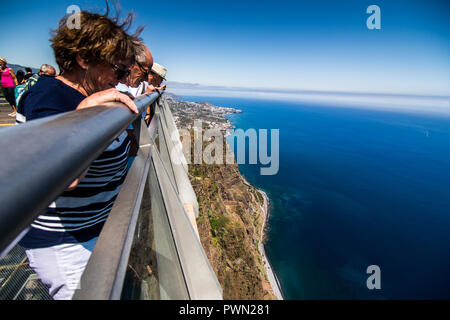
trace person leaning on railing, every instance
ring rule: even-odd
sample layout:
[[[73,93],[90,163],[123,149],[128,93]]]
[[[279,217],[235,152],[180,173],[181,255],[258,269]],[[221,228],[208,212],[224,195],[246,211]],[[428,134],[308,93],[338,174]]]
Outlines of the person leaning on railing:
[[[115,88],[121,92],[126,93],[135,98],[145,93],[148,84],[146,81],[147,79],[153,64],[153,58],[151,53],[147,46],[145,46],[141,41],[134,41],[135,49],[135,59],[134,63],[131,67],[129,76],[123,79]],[[128,126],[129,137],[131,138],[130,159],[128,166],[130,167],[133,160],[137,153],[139,147],[133,133],[134,130],[132,125]]]
[[[134,97],[138,97],[139,95],[151,93],[156,91],[158,92],[163,91],[167,88],[165,84],[161,86],[161,83],[165,80],[165,76],[167,71],[166,68],[156,63],[154,63],[152,54],[146,45],[140,41],[136,41],[135,44],[136,51],[135,62],[130,69],[130,75],[115,87],[120,91],[130,94]],[[148,126],[150,119],[150,106],[149,106],[145,115],[143,115]]]
[[[146,93],[150,93],[156,91],[158,92],[163,91],[166,89],[166,84],[161,85],[164,80],[166,80],[165,76],[166,78],[167,69],[163,66],[155,62],[154,62],[152,67],[149,73],[148,74],[148,87],[147,85]],[[147,109],[146,114],[144,119],[147,124],[148,126],[151,120],[151,112],[150,105]]]
[[[147,46],[140,41],[136,41],[135,44],[136,53],[135,58],[135,62],[131,67],[129,76],[118,84],[116,87],[119,91],[124,92],[130,94],[134,97],[144,94],[148,85],[147,80],[153,64],[153,58],[151,53]]]
[[[55,299],[71,299],[92,251],[98,236],[109,213],[125,177],[129,145],[128,134],[124,131],[98,158],[92,162],[89,168],[32,223],[28,232],[19,244],[24,247],[31,267],[48,287],[50,295]],[[35,85],[23,95],[18,106],[22,121],[30,121],[64,112],[92,107],[110,101],[118,101],[124,103],[134,114],[138,112],[135,104],[128,96],[119,92],[114,88],[120,80],[127,76],[135,55],[134,43],[141,29],[134,35],[129,35],[127,31],[132,21],[130,14],[122,25],[115,19],[108,18],[108,11],[103,15],[80,11],[80,28],[68,28],[67,17],[61,20],[51,40],[56,61],[61,71],[61,75],[56,77],[41,75]]]
[[[164,80],[166,80],[167,69],[163,66],[155,62],[152,67],[148,77],[149,89],[151,92],[156,91],[164,91],[166,88],[166,84],[161,85]]]

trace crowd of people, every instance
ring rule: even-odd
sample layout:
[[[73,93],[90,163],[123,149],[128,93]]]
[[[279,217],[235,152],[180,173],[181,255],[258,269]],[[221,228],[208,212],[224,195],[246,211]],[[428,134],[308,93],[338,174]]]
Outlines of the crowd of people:
[[[56,76],[56,71],[54,67],[44,63],[37,74],[33,73],[31,68],[27,67],[25,68],[25,72],[19,68],[15,74],[13,69],[7,66],[7,59],[0,57],[0,65],[1,87],[3,95],[14,111],[8,115],[12,117],[16,117],[17,111],[17,105],[22,94],[33,86],[37,81],[40,75]]]
[[[153,58],[148,48],[140,41],[134,42],[136,52],[134,63],[127,72],[126,76],[122,77],[119,82],[115,87],[119,92],[125,93],[136,99],[139,95],[150,93],[155,91],[160,92],[166,90],[166,85],[161,83],[166,79],[167,68],[153,61]],[[41,76],[52,77],[58,77],[57,71],[52,65],[46,64],[42,65],[38,73],[33,73],[32,69],[26,66],[25,71],[19,69],[15,74],[13,69],[7,66],[7,60],[0,56],[0,67],[1,87],[3,95],[12,108],[13,112],[7,115],[18,118],[18,123],[25,122],[23,113],[17,114],[17,106],[23,94],[27,91],[38,81]],[[145,116],[147,124],[150,118],[150,111],[149,107]]]
[[[50,41],[60,73],[56,73],[55,68],[46,64],[42,65],[39,74],[35,75],[31,72],[14,74],[5,59],[1,58],[2,86],[6,99],[11,105],[18,124],[65,112],[88,108],[112,101],[122,102],[133,113],[139,113],[133,99],[142,94],[165,90],[166,68],[153,62],[153,57],[149,49],[139,37],[139,30],[134,35],[128,32],[133,19],[131,14],[121,24],[117,18],[110,18],[108,11],[103,15],[84,11],[80,12],[80,28],[69,28],[67,17],[62,18]],[[129,132],[125,130],[107,148],[43,213],[34,221],[19,244],[25,248],[29,263],[44,284],[48,285],[50,295],[55,299],[71,299],[77,286],[104,223],[118,194],[126,175],[130,140]],[[24,86],[20,96],[14,97],[14,89],[20,85]],[[149,109],[144,117],[149,120]]]

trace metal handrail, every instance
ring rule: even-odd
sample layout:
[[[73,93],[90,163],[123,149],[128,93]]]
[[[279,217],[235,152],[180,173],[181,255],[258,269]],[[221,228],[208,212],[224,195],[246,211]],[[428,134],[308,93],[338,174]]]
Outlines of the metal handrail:
[[[5,255],[7,249],[44,209],[55,199],[107,148],[110,143],[134,121],[139,116],[130,112],[123,104],[111,102],[100,106],[65,113],[28,122],[22,125],[5,128],[0,131],[0,191],[0,202],[3,206],[0,210],[0,249],[1,255]],[[147,95],[143,95],[134,101],[141,113],[160,96],[159,92]]]

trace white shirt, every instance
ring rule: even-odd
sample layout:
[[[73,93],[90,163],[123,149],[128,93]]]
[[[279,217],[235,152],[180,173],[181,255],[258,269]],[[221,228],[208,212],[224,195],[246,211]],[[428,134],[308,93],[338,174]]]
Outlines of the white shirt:
[[[134,87],[126,86],[125,84],[121,83],[119,83],[116,87],[116,88],[118,91],[130,93],[133,97],[137,97],[143,94],[144,93],[148,86],[148,82],[144,81],[145,82],[141,82],[138,87]]]

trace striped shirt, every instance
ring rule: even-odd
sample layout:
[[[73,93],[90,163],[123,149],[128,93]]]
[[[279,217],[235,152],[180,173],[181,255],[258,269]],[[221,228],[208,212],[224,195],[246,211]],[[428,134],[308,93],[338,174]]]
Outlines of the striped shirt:
[[[30,248],[46,247],[64,243],[71,243],[87,241],[99,235],[102,227],[109,214],[125,178],[127,170],[128,154],[130,147],[130,141],[127,133],[123,132],[97,159],[92,162],[85,177],[79,183],[75,189],[63,192],[31,225],[30,230],[20,243],[23,247]],[[80,93],[57,79],[43,76],[29,91],[26,91],[19,104],[17,122],[19,123],[60,113],[74,110],[85,97]]]

